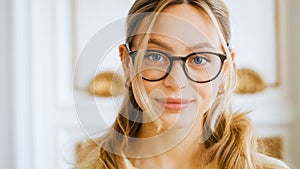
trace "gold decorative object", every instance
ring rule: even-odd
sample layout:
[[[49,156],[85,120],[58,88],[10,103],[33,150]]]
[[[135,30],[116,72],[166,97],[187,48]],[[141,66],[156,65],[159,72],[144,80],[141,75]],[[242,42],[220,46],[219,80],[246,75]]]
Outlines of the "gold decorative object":
[[[247,68],[237,69],[238,81],[238,85],[235,91],[236,93],[241,94],[252,94],[257,93],[262,91],[266,88],[266,84],[262,77],[255,71],[251,69]]]
[[[122,76],[117,73],[113,72],[104,72],[99,74],[93,79],[92,79],[88,87],[89,92],[94,95],[98,96],[105,97],[115,96],[123,94],[124,90],[124,81],[122,77]]]
[[[283,158],[283,141],[281,137],[277,136],[278,137],[262,138],[258,139],[258,151],[260,152],[276,158],[281,159]]]

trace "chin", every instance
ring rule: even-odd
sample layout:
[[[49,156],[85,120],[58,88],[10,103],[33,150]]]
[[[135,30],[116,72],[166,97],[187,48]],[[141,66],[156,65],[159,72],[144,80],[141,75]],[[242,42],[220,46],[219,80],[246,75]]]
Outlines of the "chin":
[[[165,112],[161,115],[160,119],[162,120],[163,125],[165,129],[165,130],[180,129],[190,129],[196,122],[197,124],[196,120],[197,118],[195,113],[192,113],[195,115],[193,115],[190,113],[185,112],[177,113],[171,113]]]

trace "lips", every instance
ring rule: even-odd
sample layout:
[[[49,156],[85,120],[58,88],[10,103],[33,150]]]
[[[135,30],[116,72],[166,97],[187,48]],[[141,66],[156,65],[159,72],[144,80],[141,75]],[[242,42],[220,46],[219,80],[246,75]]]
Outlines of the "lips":
[[[186,108],[194,101],[190,99],[178,98],[157,98],[156,101],[162,105],[165,109],[172,110],[181,110]]]

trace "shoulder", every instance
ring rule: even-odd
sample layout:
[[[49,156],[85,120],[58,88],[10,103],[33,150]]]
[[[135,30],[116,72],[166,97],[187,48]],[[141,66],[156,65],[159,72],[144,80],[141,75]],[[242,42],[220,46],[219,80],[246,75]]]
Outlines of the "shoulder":
[[[291,169],[285,163],[278,159],[265,155],[266,154],[257,153],[256,159],[255,159],[257,166],[261,166],[257,168],[264,169]],[[216,167],[215,163],[211,162],[213,163],[208,164],[205,168],[206,169],[215,169]]]
[[[98,169],[105,168],[104,165],[103,161],[99,158],[100,154],[100,148],[96,141],[98,141],[99,140],[95,140],[89,139],[91,140],[86,140],[81,142],[77,144],[75,153],[76,163],[73,169]]]
[[[263,168],[268,169],[290,169],[284,162],[278,159],[265,155],[266,154],[257,153],[257,156],[259,161],[263,167]]]

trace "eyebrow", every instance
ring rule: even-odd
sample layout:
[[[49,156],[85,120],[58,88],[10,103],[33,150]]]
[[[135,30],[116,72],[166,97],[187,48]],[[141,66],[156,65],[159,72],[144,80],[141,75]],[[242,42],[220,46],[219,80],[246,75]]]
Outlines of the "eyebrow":
[[[170,51],[174,49],[172,46],[170,46],[166,43],[160,40],[154,38],[151,38],[148,40],[148,44],[153,44],[161,47],[166,49]],[[215,49],[210,43],[206,42],[202,42],[200,43],[199,43],[188,48],[187,50],[193,49],[191,50],[202,49]]]
[[[171,50],[174,48],[168,45],[168,44],[161,41],[157,39],[151,38],[148,40],[148,44],[154,44],[163,48],[168,49],[166,50]]]
[[[198,49],[204,49],[202,48],[208,49],[206,48],[211,49],[215,49],[210,43],[206,42],[201,42],[203,43],[199,43],[189,48],[193,50]]]

